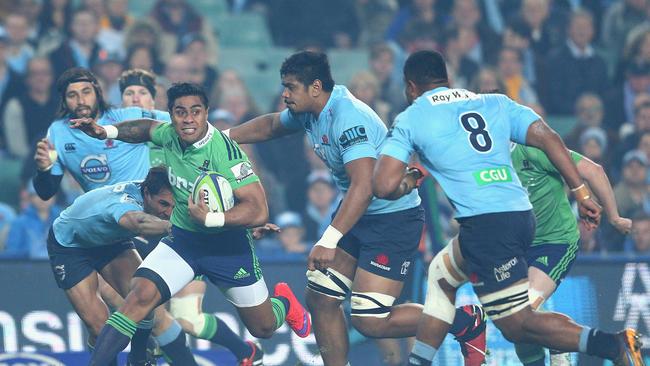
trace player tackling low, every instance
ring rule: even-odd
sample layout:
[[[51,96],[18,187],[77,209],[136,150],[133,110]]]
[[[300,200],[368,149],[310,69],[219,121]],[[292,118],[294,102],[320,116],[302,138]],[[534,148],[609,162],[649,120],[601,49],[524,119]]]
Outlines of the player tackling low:
[[[79,128],[91,136],[102,139],[109,138],[130,142],[150,141],[162,147],[176,204],[171,217],[171,235],[161,241],[145,260],[135,274],[131,289],[122,307],[110,317],[98,338],[95,352],[90,364],[103,366],[127,345],[132,334],[131,329],[157,305],[167,300],[198,275],[202,274],[221,289],[228,300],[236,307],[240,317],[252,335],[259,338],[268,338],[286,321],[298,336],[305,337],[310,333],[311,324],[308,314],[285,283],[276,284],[274,296],[270,298],[247,228],[263,225],[268,217],[268,209],[263,189],[246,156],[233,141],[210,125],[207,120],[208,109],[206,93],[196,84],[183,83],[173,85],[168,91],[168,108],[172,118],[172,125],[146,119],[125,122],[110,126],[100,126],[93,119],[83,118],[72,121],[72,127]],[[210,212],[203,201],[196,204],[191,200],[192,184],[203,171],[215,171],[226,177],[232,186],[236,204],[226,212]]]
[[[616,334],[577,325],[569,317],[557,313],[533,311],[530,305],[528,271],[525,254],[534,239],[535,221],[527,195],[513,168],[510,155],[510,141],[538,147],[545,153],[570,187],[578,203],[581,217],[598,222],[601,208],[593,201],[561,139],[535,112],[500,94],[475,94],[466,90],[449,88],[445,63],[441,55],[433,51],[420,51],[409,56],[404,67],[407,97],[411,105],[398,116],[375,169],[373,183],[374,193],[380,197],[400,197],[403,192],[401,185],[409,159],[415,152],[440,184],[456,209],[460,230],[458,238],[436,255],[429,268],[426,302],[415,345],[409,358],[409,365],[430,365],[454,318],[454,302],[457,288],[469,280],[488,314],[507,339],[513,342],[538,344],[561,351],[580,352],[612,360],[618,365],[643,365],[638,337],[634,330],[625,330]]]

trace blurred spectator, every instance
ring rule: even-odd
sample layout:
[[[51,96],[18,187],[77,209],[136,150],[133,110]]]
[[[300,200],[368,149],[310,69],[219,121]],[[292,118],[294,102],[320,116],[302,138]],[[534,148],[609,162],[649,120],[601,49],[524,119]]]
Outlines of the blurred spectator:
[[[10,68],[14,71],[20,74],[24,74],[26,71],[28,61],[33,57],[35,52],[33,47],[28,43],[29,27],[28,19],[25,15],[16,13],[11,13],[6,18],[4,22],[4,27],[8,40],[8,44],[6,60]]]
[[[517,49],[509,48],[504,48],[499,52],[498,63],[498,67],[500,76],[505,86],[505,93],[512,99],[520,104],[529,105],[537,104],[538,100],[536,92],[528,83],[522,72],[521,54]]]
[[[192,76],[192,82],[202,85],[205,91],[209,94],[215,86],[218,76],[217,69],[208,64],[208,53],[207,44],[204,38],[198,34],[188,34],[181,39],[178,51],[187,56],[191,62]]]
[[[106,7],[107,0],[81,0],[79,6],[81,8],[91,11],[96,15],[98,19],[105,17],[107,12]]]
[[[6,62],[6,54],[8,47],[8,42],[7,38],[0,34],[0,111],[4,111],[7,102],[19,92],[22,87],[20,77],[19,75],[9,68]],[[4,128],[0,128],[0,155],[1,155],[6,146],[5,139],[9,136],[4,136]],[[0,126],[3,126],[4,124],[1,114],[0,115]]]
[[[193,33],[202,35],[205,40],[207,46],[208,54],[210,58],[209,63],[216,64],[217,44],[213,33],[212,26],[185,0],[157,0],[152,10],[151,17],[162,31],[160,35],[161,39],[159,46],[161,47],[160,52],[162,59],[166,59],[177,51],[182,38],[187,35]]]
[[[493,63],[500,45],[500,41],[499,37],[486,23],[482,21],[482,15],[477,0],[455,0],[452,11],[452,24],[459,28],[468,32],[467,36],[468,40],[469,49],[467,57],[479,64],[488,63]]]
[[[228,129],[236,125],[234,116],[229,111],[222,109],[215,108],[210,110],[208,117],[208,121],[216,128],[220,130]]]
[[[575,108],[576,124],[570,133],[564,139],[565,144],[571,149],[576,150],[578,149],[578,140],[585,130],[590,127],[602,127],[604,114],[603,102],[599,96],[593,93],[584,93],[578,99]]]
[[[15,218],[16,214],[14,209],[10,206],[4,203],[0,202],[0,252],[1,254],[6,245],[6,241],[7,235],[12,223]]]
[[[643,23],[630,31],[626,38],[622,54],[619,60],[614,78],[615,84],[617,85],[625,81],[625,72],[630,64],[650,64],[650,24]]]
[[[628,121],[633,121],[635,118],[635,101],[638,95],[650,93],[650,62],[646,63],[631,63],[627,65],[624,84],[611,88],[606,98],[609,102],[606,110],[608,127],[613,130],[618,130],[623,122]]]
[[[159,74],[163,72],[163,66],[158,56],[156,49],[144,44],[134,44],[128,49],[125,61],[125,69],[140,69],[150,71]]]
[[[215,86],[210,93],[209,97],[210,105],[218,106],[223,94],[224,94],[231,90],[236,90],[245,89],[246,87],[242,79],[238,73],[233,69],[225,69],[220,75]]]
[[[436,18],[440,15],[436,10],[436,0],[410,0],[407,5],[402,7],[395,15],[385,32],[384,39],[395,42],[399,40],[401,34],[405,32],[409,25],[418,22],[418,20],[433,24],[438,24],[442,23]]]
[[[641,212],[633,217],[633,227],[632,232],[625,244],[625,249],[636,254],[645,255],[650,255],[650,214],[643,212]]]
[[[355,0],[356,10],[358,15],[360,28],[359,43],[360,46],[367,47],[380,42],[384,39],[384,35],[388,27],[391,23],[398,9],[398,5],[396,0]]]
[[[283,251],[287,253],[295,253],[306,254],[310,248],[304,243],[305,233],[305,229],[303,225],[302,219],[298,213],[288,211],[282,213],[276,217],[275,223],[279,226],[282,231],[278,235],[278,240]]]
[[[58,104],[57,96],[51,91],[54,79],[51,65],[48,59],[43,57],[35,57],[28,62],[25,83],[26,88],[22,89],[19,94],[8,101],[3,114],[4,128],[5,135],[11,137],[6,141],[8,151],[11,155],[21,158],[26,158],[31,154],[37,141],[45,136],[50,123],[57,110]]]
[[[158,24],[148,20],[137,20],[126,30],[125,41],[124,45],[126,49],[130,49],[136,45],[148,47],[158,56],[160,55],[161,43],[162,42],[161,37],[162,32]]]
[[[362,101],[373,109],[387,126],[390,127],[392,122],[391,115],[391,108],[389,104],[379,98],[379,83],[376,77],[368,71],[361,71],[353,76],[349,84],[349,90],[355,97]]]
[[[7,236],[5,251],[0,254],[0,258],[46,259],[48,257],[46,240],[48,231],[54,220],[61,213],[61,208],[55,204],[56,198],[54,197],[46,201],[41,200],[36,193],[30,181],[26,189],[28,197],[28,206],[16,217],[12,223]]]
[[[220,95],[216,107],[228,111],[233,115],[236,124],[242,123],[259,115],[260,114],[247,88],[243,86],[226,89]]]
[[[118,54],[120,58],[126,57],[124,45],[126,29],[132,24],[134,20],[128,13],[128,0],[107,0],[104,14],[100,17],[100,31],[97,39],[101,46],[109,52]]]
[[[632,132],[623,138],[623,139],[619,145],[618,157],[622,157],[626,152],[635,149],[642,134],[646,132],[650,132],[650,102],[645,102],[638,106],[635,111],[634,124],[634,128]]]
[[[392,108],[397,108],[405,105],[406,101],[403,92],[403,81],[395,76],[394,72],[396,55],[393,49],[386,43],[380,43],[370,48],[369,66],[369,70],[378,80],[380,87],[380,99],[388,102]]]
[[[46,54],[52,51],[58,47],[64,42],[72,14],[72,0],[44,0],[42,11],[39,15],[37,21],[37,31],[36,48],[39,54]]]
[[[59,75],[69,68],[77,66],[90,69],[97,62],[101,48],[96,39],[99,30],[98,19],[93,11],[81,9],[74,12],[72,16],[70,25],[71,37],[62,44],[49,55],[54,71],[54,75]]]
[[[310,242],[318,240],[331,221],[332,216],[338,206],[337,191],[331,176],[327,170],[318,170],[310,173],[307,178],[308,188],[307,195],[308,199],[305,211],[305,226],[307,233],[307,238]]]
[[[498,72],[494,68],[488,67],[483,67],[479,72],[475,78],[470,85],[470,89],[475,92],[480,93],[505,93],[506,89],[502,79],[500,77]]]
[[[407,54],[424,49],[442,49],[443,40],[441,36],[444,35],[439,31],[442,27],[438,19],[434,0],[414,0],[412,4],[413,10],[411,15],[403,25],[403,27],[395,37],[401,47]]]
[[[44,0],[15,0],[15,8],[13,12],[14,13],[20,14],[26,17],[28,26],[27,35],[27,42],[33,47],[37,46],[39,34],[39,19],[45,9]]]
[[[186,55],[182,54],[175,54],[167,59],[167,63],[165,67],[165,71],[164,75],[167,80],[170,84],[184,82],[190,82],[191,78],[191,61]]]
[[[616,200],[618,204],[619,212],[622,217],[633,217],[635,213],[640,212],[650,213],[650,194],[648,191],[648,184],[646,184],[648,161],[644,153],[640,151],[633,150],[626,153],[623,159],[623,178],[621,182],[617,184],[614,190]]]
[[[504,31],[502,39],[502,48],[508,48],[516,50],[519,54],[520,61],[522,70],[521,74],[531,86],[535,86],[538,77],[537,73],[540,66],[540,61],[544,57],[537,54],[531,47],[531,32],[522,21],[515,20],[508,23]]]
[[[455,27],[450,27],[446,32],[444,51],[447,65],[447,69],[448,75],[454,88],[469,88],[469,84],[476,76],[479,70],[479,65],[475,62],[467,57],[470,45],[468,45],[468,31]]]
[[[317,0],[286,0],[282,1],[269,1],[269,23],[274,43],[279,46],[294,47],[303,47],[307,45],[315,45],[325,48],[350,48],[356,46],[359,35],[359,23],[355,9],[355,2],[347,0],[331,0],[327,1]]]
[[[607,155],[608,141],[607,136],[604,130],[598,127],[589,127],[580,135],[578,143],[579,145],[579,152],[586,157],[599,164],[606,170],[608,166],[607,158],[608,154]]]
[[[649,162],[650,160],[650,131],[645,131],[647,132],[642,133],[639,139],[636,149],[643,152],[648,160]],[[649,182],[647,183],[650,183],[650,173],[648,176]]]
[[[105,50],[102,50],[99,55],[98,59],[93,69],[104,92],[104,96],[109,104],[114,105],[120,105],[122,99],[118,84],[119,78],[123,70],[123,64],[118,54],[116,53],[110,53]]]
[[[569,34],[566,44],[552,51],[545,67],[545,78],[544,95],[542,99],[544,106],[549,114],[571,114],[578,96],[586,92],[592,92],[602,96],[608,87],[607,68],[604,60],[595,51],[591,43],[594,35],[594,26],[591,14],[581,9],[572,14],[568,29]]]
[[[605,13],[603,19],[601,39],[605,47],[616,55],[620,55],[625,43],[626,35],[637,25],[647,20],[647,14],[648,0],[621,0],[612,3]]]
[[[544,57],[551,48],[558,45],[561,41],[561,34],[553,34],[553,29],[549,26],[550,4],[551,0],[523,0],[521,6],[521,20],[523,24],[528,30],[528,38],[532,49],[535,53],[537,57]]]

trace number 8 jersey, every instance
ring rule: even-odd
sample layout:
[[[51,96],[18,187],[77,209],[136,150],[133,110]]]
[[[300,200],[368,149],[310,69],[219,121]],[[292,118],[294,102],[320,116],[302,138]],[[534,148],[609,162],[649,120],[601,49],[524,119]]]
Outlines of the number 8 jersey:
[[[381,153],[407,163],[411,154],[417,152],[423,164],[437,180],[456,209],[456,217],[466,217],[489,213],[531,210],[531,206],[526,191],[522,186],[512,165],[510,153],[510,141],[525,144],[528,127],[541,117],[529,108],[516,103],[506,96],[499,94],[475,94],[466,90],[441,87],[425,93],[414,101],[412,105],[398,115]]]

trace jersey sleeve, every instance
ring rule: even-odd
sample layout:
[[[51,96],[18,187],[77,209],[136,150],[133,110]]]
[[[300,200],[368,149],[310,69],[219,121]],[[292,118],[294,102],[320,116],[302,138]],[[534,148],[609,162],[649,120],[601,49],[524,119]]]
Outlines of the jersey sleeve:
[[[252,165],[244,151],[241,150],[238,144],[225,135],[221,133],[214,139],[222,139],[223,144],[219,144],[217,148],[223,150],[219,152],[220,157],[217,171],[225,177],[226,177],[232,187],[233,191],[247,185],[255,182],[259,182],[259,178],[254,171]]]
[[[373,128],[366,117],[357,113],[352,112],[342,116],[340,120],[336,121],[332,136],[339,148],[343,163],[346,164],[354,160],[369,157],[375,159],[377,158],[377,150],[372,141],[382,140],[385,136],[380,136],[379,139],[374,139],[378,136],[371,136],[374,134],[381,133],[385,133],[384,130]]]
[[[506,106],[508,118],[510,126],[510,132],[511,140],[520,144],[526,144],[526,138],[529,126],[537,120],[542,118],[530,108],[520,104],[505,96],[502,97],[508,100],[507,101]]]
[[[151,141],[154,145],[161,146],[167,141],[168,141],[174,137],[170,135],[174,133],[173,129],[173,125],[170,123],[164,123],[157,126],[153,131],[151,135]]]
[[[143,109],[143,113],[142,118],[147,118],[163,122],[171,123],[171,118],[170,114],[166,111],[156,110],[148,111]]]
[[[61,161],[61,150],[58,143],[57,138],[56,125],[53,123],[48,129],[46,137],[50,143],[54,147],[57,152],[59,156],[53,163],[53,165],[50,171],[50,175],[64,175],[64,167]]]
[[[407,122],[405,113],[398,115],[394,123],[393,127],[389,130],[386,141],[382,149],[381,154],[389,156],[408,164],[411,155],[414,151],[414,141],[412,132]]]
[[[306,118],[305,114],[297,114],[293,113],[288,109],[284,109],[280,114],[280,121],[283,127],[292,130],[298,130],[303,128],[304,124],[304,119]]]
[[[130,211],[143,211],[143,207],[139,204],[136,198],[125,192],[120,193],[114,193],[119,195],[119,199],[115,202],[107,207],[105,214],[109,217],[113,219],[115,223],[119,223],[119,221],[124,214]]]
[[[119,108],[111,110],[113,115],[113,119],[118,123],[124,121],[142,119],[151,119],[163,122],[171,122],[171,119],[169,113],[164,111],[158,110],[148,110],[138,107],[133,107]]]

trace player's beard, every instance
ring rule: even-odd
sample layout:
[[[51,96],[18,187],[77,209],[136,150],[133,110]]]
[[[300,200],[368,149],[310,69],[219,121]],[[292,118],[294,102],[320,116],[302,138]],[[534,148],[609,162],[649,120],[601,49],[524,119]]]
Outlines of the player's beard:
[[[91,118],[95,119],[97,115],[98,109],[97,105],[92,106],[94,107],[84,106],[79,106],[75,109],[73,113],[75,118]]]

